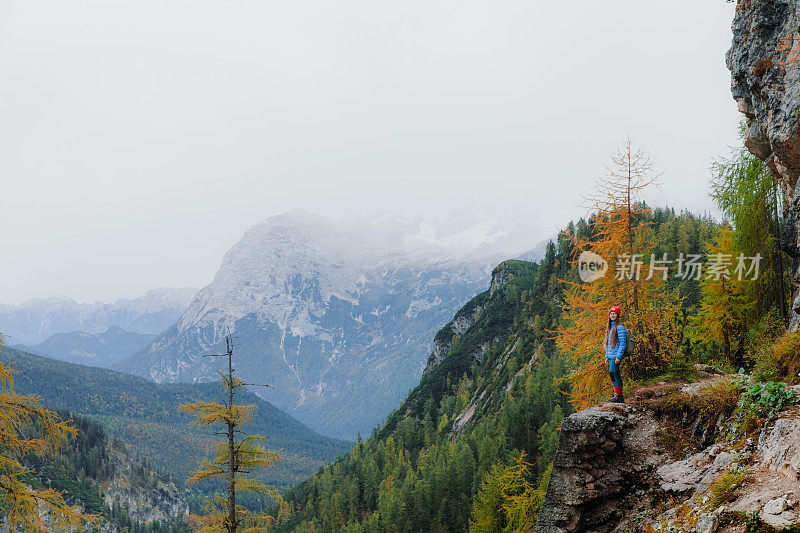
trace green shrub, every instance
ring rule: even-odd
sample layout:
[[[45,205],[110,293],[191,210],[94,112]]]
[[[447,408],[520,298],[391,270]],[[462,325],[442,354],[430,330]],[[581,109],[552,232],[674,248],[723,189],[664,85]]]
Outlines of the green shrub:
[[[752,383],[745,385],[745,389],[739,401],[738,407],[744,412],[746,418],[750,417],[772,419],[781,411],[788,406],[800,401],[797,394],[786,386],[784,382],[774,382],[770,381],[765,383]]]
[[[773,382],[759,383],[742,375],[738,383],[742,393],[733,416],[729,419],[722,431],[728,442],[734,442],[760,429],[764,423],[775,417],[781,411],[790,405],[800,402],[800,396],[790,389],[782,382]]]
[[[748,355],[748,365],[752,367],[751,373],[757,381],[780,381],[783,377],[778,368],[778,363],[784,353],[790,351],[797,353],[800,346],[800,337],[792,334],[787,334],[777,310],[773,308],[762,316],[749,330],[746,337],[745,350]]]

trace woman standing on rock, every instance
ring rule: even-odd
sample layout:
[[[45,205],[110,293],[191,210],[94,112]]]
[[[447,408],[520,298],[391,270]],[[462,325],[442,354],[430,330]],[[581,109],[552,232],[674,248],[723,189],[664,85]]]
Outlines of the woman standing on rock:
[[[621,323],[621,309],[617,306],[612,306],[609,311],[609,316],[604,341],[606,358],[609,365],[609,372],[612,381],[614,396],[607,401],[617,403],[624,403],[623,388],[623,384],[620,369],[620,365],[625,355],[625,351],[627,343],[627,332],[625,328]]]

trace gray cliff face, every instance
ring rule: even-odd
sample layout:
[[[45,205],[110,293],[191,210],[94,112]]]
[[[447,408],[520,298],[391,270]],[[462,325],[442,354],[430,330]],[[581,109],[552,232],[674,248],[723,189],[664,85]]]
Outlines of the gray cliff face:
[[[116,503],[126,510],[133,519],[145,523],[183,519],[189,515],[189,507],[183,487],[179,487],[168,477],[159,475],[145,468],[131,455],[127,447],[119,441],[112,440],[108,444],[108,450],[113,462],[117,465],[113,477],[103,480],[98,480],[101,490],[101,496],[110,509]]]
[[[451,349],[453,340],[457,336],[463,334],[478,318],[482,310],[481,305],[477,301],[472,305],[467,304],[464,309],[460,310],[453,319],[438,332],[434,339],[432,350],[422,374],[428,373],[434,367],[441,362]]]
[[[732,76],[731,90],[740,112],[745,115],[747,125],[745,144],[751,153],[765,161],[772,174],[779,182],[787,200],[792,233],[787,236],[788,248],[796,254],[800,249],[798,226],[800,222],[800,193],[796,186],[800,170],[800,0],[738,0],[735,18],[732,25],[733,33],[732,45],[727,55],[727,64]],[[800,285],[800,274],[796,271],[793,277],[794,296],[797,305],[793,305],[792,329],[796,330],[800,322],[798,292]]]
[[[727,56],[727,64],[732,76],[732,94],[742,112],[747,119],[746,145],[751,152],[766,162],[789,197],[793,194],[800,169],[800,87],[798,82],[800,63],[791,63],[792,54],[797,54],[800,44],[799,26],[800,20],[800,0],[739,0],[733,24],[733,42]]]

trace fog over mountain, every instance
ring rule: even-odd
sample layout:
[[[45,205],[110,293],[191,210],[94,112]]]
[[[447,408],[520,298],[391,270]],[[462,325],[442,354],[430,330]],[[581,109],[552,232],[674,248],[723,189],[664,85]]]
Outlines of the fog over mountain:
[[[110,303],[80,303],[70,298],[60,296],[32,299],[17,305],[0,304],[0,329],[8,345],[24,344],[35,345],[56,334],[76,332],[101,333],[114,326],[132,333],[157,334],[173,324],[177,318],[186,308],[196,293],[196,287],[154,289],[139,297],[131,299],[120,299]]]
[[[334,436],[353,438],[358,431],[366,433],[383,418],[417,381],[430,351],[433,335],[470,298],[487,287],[491,269],[502,260],[523,254],[537,244],[526,240],[524,232],[487,217],[469,225],[453,218],[440,224],[387,216],[369,220],[356,218],[334,221],[296,209],[255,225],[227,252],[213,281],[202,289],[174,325],[155,339],[148,347],[112,366],[159,382],[216,380],[216,360],[202,355],[221,351],[225,334],[233,333],[236,344],[236,370],[249,382],[270,384],[254,391],[314,428]]]

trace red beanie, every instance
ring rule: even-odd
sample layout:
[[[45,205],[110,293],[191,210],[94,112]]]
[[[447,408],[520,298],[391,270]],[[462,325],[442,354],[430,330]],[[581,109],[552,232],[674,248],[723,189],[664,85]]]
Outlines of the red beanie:
[[[620,307],[616,306],[612,306],[609,311],[609,314],[612,313],[612,312],[617,314],[618,316],[618,318],[621,314],[621,310]]]

